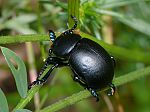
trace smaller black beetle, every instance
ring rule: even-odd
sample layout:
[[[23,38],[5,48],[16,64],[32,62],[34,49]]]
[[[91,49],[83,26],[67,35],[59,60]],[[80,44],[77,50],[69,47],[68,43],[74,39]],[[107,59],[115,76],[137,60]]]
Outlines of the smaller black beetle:
[[[65,66],[69,66],[73,72],[74,73],[73,77],[74,81],[78,82],[80,85],[89,90],[94,97],[96,97],[97,101],[100,100],[98,96],[97,91],[109,86],[110,88],[108,95],[112,95],[115,91],[115,87],[112,83],[112,81],[114,74],[114,59],[107,53],[105,49],[95,42],[91,40],[86,38],[80,38],[82,37],[78,34],[74,34],[73,31],[77,26],[77,19],[73,16],[71,16],[75,22],[74,26],[71,29],[67,30],[55,39],[55,33],[51,30],[49,30],[49,32],[50,38],[53,43],[50,49],[49,50],[49,55],[45,62],[45,63],[40,72],[36,80],[29,85],[29,88],[34,85],[37,84],[43,84],[47,80],[54,68]],[[42,79],[40,79],[40,77],[49,65],[53,65]],[[56,56],[52,56],[52,52],[54,55]]]

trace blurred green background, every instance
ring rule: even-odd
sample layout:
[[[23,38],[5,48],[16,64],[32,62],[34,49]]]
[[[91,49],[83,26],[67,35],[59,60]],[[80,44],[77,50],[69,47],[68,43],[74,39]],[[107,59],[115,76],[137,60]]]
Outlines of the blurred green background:
[[[80,18],[79,20],[80,30],[84,32],[92,35],[98,39],[104,40],[105,42],[136,51],[149,52],[150,50],[150,4],[149,0],[81,0],[80,11]],[[68,9],[66,0],[40,0],[42,1],[34,0],[0,0],[0,36],[10,35],[31,34],[47,34],[49,28],[55,30],[53,31],[61,32],[67,29]],[[145,77],[124,85],[117,88],[117,93],[112,97],[108,97],[105,93],[101,94],[100,102],[95,102],[95,98],[91,97],[76,104],[59,111],[62,112],[150,112],[150,77]],[[70,69],[66,67],[55,69],[55,71],[51,74],[56,75],[45,85],[44,85],[40,91],[40,99],[43,103],[42,108],[55,102],[61,99],[71,95],[78,92],[83,89],[81,86],[73,81],[71,75],[72,73]],[[15,82],[5,61],[1,52],[0,55],[0,86],[4,92],[7,98],[10,110],[17,104],[20,98],[16,90]],[[114,57],[116,61],[115,76],[116,77],[120,76],[132,71],[148,66],[148,63],[136,62],[132,62],[132,61],[116,59],[115,56]],[[50,42],[32,42],[34,52],[35,66],[38,73],[43,63],[43,59],[48,53],[48,49],[50,46]],[[30,73],[30,66],[32,66],[28,63],[27,52],[27,43],[15,44],[4,45],[9,48],[10,48],[18,54],[24,61],[27,67],[27,69]],[[25,107],[30,110],[35,110],[34,101],[33,101]]]

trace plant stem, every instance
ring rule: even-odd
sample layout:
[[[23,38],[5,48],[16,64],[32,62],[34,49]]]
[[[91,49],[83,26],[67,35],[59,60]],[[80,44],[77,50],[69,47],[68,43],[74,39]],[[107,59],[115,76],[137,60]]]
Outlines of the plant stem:
[[[113,34],[112,21],[112,17],[107,15],[103,15],[102,18],[105,22],[105,23],[102,28],[102,33],[104,42],[111,44],[113,44]]]
[[[40,34],[44,33],[44,29],[42,23],[41,11],[41,7],[42,7],[40,3],[39,4],[39,0],[37,0],[35,4],[36,6],[35,5],[36,9],[37,21],[37,23],[38,33],[42,33]],[[40,50],[42,59],[45,60],[46,59],[46,55],[44,45],[42,41],[38,43],[40,44]]]
[[[80,0],[68,0],[68,18],[69,28],[70,28],[74,25],[74,21],[72,20],[71,15],[75,16],[77,19],[78,21],[79,19],[79,10],[80,4]],[[79,28],[79,26],[76,27]]]
[[[78,102],[82,100],[91,96],[90,92],[86,90],[82,90],[84,91],[80,91],[79,93],[73,94],[73,95],[59,101],[47,107],[40,111],[41,112],[54,112],[59,110],[65,107],[69,106]],[[134,71],[135,72],[131,72],[127,74],[114,79],[113,82],[116,85],[114,86],[119,86],[132,81],[141,77],[143,77],[149,75],[150,75],[150,65],[149,67]],[[107,89],[109,88],[107,88],[101,91],[101,92]]]
[[[34,34],[32,35],[23,35],[9,36],[0,36],[0,45],[5,44],[19,43],[26,42],[42,41],[44,41],[49,40],[48,35],[40,34],[36,35],[38,34]]]
[[[15,110],[19,109],[23,109],[30,101],[33,97],[38,90],[39,92],[39,90],[41,86],[39,85],[37,86],[35,86],[29,90],[26,98],[21,98],[20,102],[19,102],[15,108],[14,107],[13,112],[15,112]]]
[[[116,58],[124,60],[128,60],[133,62],[137,62],[150,63],[149,56],[150,58],[150,53],[148,52],[143,52],[139,51],[129,50],[125,48],[120,47],[113,45],[108,44],[100,40],[98,40],[94,37],[88,34],[81,32],[80,33],[82,37],[88,38],[96,42],[106,49],[108,52]],[[31,41],[29,42],[42,41],[48,41],[49,39],[48,35],[41,35],[37,34],[39,35],[26,35],[10,36],[1,36],[0,39],[0,44],[4,44],[17,43],[26,42]],[[60,33],[56,33],[57,35]]]
[[[25,43],[26,47],[27,54],[29,66],[29,71],[30,81],[33,82],[36,78],[37,77],[36,74],[37,74],[35,64],[35,58],[34,54],[33,50],[34,52],[33,46],[31,42],[27,42]],[[39,93],[37,92],[34,97],[34,101],[35,109],[38,109],[40,102],[40,100]]]

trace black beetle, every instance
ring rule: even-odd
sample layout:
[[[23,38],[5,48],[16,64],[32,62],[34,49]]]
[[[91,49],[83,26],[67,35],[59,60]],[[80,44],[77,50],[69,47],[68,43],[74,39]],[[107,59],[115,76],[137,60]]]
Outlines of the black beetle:
[[[112,81],[114,74],[114,59],[107,53],[105,49],[95,42],[89,39],[85,38],[80,38],[82,37],[78,34],[73,33],[73,31],[77,26],[77,19],[73,16],[71,16],[73,19],[75,23],[73,27],[72,28],[67,30],[61,34],[61,35],[56,38],[55,33],[51,30],[49,30],[49,32],[50,38],[53,43],[49,51],[49,56],[46,60],[44,65],[41,70],[36,80],[29,85],[29,87],[36,84],[43,84],[47,79],[50,75],[54,68],[65,66],[69,66],[73,72],[74,73],[73,77],[74,81],[78,82],[80,85],[89,90],[94,97],[96,97],[97,101],[100,100],[98,96],[97,91],[102,89],[105,87],[109,86],[110,88],[108,95],[112,95],[115,91],[115,87],[112,83]],[[53,65],[42,79],[40,79],[40,77],[49,65]],[[54,55],[56,56],[52,56],[52,52]]]

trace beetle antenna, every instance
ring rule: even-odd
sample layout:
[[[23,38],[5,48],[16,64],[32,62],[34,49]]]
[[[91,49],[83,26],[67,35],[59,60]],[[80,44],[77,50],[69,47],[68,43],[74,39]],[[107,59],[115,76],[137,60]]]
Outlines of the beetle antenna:
[[[77,27],[77,23],[78,21],[75,16],[71,15],[71,17],[74,21],[74,26],[69,30],[73,30]]]
[[[62,33],[65,35],[74,33],[73,32],[73,31],[77,26],[78,21],[75,16],[71,15],[71,17],[74,21],[74,24],[72,28],[67,30],[64,32]]]
[[[55,33],[51,30],[49,30],[49,36],[51,41],[54,42],[54,41],[56,37]]]

